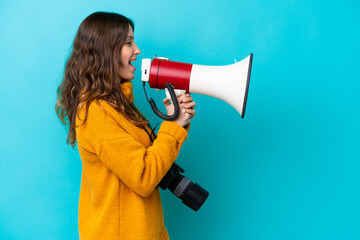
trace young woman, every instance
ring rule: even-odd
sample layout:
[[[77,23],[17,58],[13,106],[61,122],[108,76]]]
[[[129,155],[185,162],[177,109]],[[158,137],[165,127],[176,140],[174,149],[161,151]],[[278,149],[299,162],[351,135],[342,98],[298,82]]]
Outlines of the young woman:
[[[65,68],[64,79],[58,89],[58,100],[56,106],[56,112],[63,123],[69,125],[69,130],[67,142],[74,147],[77,143],[83,166],[79,205],[79,229],[80,239],[139,239],[144,240],[169,239],[164,223],[159,190],[157,186],[177,158],[180,149],[187,136],[190,121],[195,115],[193,99],[186,93],[177,98],[180,105],[180,115],[176,120],[162,122],[156,139],[151,139],[151,130],[147,125],[148,121],[134,105],[131,81],[134,77],[135,68],[131,63],[137,60],[140,50],[134,41],[134,25],[132,21],[120,14],[101,12],[96,12],[87,17],[81,24],[74,41],[71,55],[68,60]],[[163,100],[169,114],[172,114],[173,106],[168,100]]]

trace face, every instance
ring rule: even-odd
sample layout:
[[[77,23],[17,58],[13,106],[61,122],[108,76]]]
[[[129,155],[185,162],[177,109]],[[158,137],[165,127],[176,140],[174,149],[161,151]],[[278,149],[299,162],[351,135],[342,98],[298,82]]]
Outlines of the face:
[[[137,59],[137,54],[138,56],[141,52],[137,45],[135,44],[134,39],[134,34],[132,29],[130,25],[128,35],[126,41],[121,50],[120,57],[123,67],[121,68],[119,73],[121,78],[125,80],[129,80],[134,79],[134,73],[136,69],[132,64],[133,61],[134,63]]]

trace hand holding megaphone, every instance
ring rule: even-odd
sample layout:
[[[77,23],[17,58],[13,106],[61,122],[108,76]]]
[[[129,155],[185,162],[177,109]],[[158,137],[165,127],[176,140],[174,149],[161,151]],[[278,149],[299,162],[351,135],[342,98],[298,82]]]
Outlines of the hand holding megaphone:
[[[145,83],[148,82],[151,88],[160,89],[167,89],[174,105],[174,114],[170,116],[161,113],[157,108],[155,103],[152,99],[148,100],[154,112],[161,118],[168,120],[172,120],[176,119],[179,113],[179,107],[176,98],[176,94],[174,89],[181,90],[188,92],[201,94],[218,98],[228,103],[238,111],[243,119],[244,118],[249,86],[251,72],[253,53],[241,61],[230,65],[220,66],[209,66],[185,63],[171,61],[164,58],[142,59],[142,79],[145,90]]]
[[[179,113],[178,117],[174,120],[173,121],[184,127],[188,125],[193,117],[195,116],[195,111],[194,109],[196,105],[189,93],[181,93],[181,91],[177,97],[177,101],[179,105]],[[174,106],[173,101],[168,98],[166,98],[162,101],[165,105],[167,111],[167,115],[170,116],[174,114]]]

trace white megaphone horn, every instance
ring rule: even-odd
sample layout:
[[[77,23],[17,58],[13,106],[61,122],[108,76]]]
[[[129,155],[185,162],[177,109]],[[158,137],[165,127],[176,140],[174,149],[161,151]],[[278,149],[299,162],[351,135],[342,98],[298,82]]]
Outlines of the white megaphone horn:
[[[148,82],[151,88],[160,89],[168,88],[175,108],[175,113],[171,116],[163,114],[157,109],[155,103],[152,99],[148,100],[154,112],[160,117],[166,120],[173,120],[177,118],[178,112],[176,112],[176,95],[173,89],[210,96],[220,99],[228,103],[238,111],[242,118],[244,118],[249,86],[252,64],[253,55],[251,52],[250,55],[241,61],[233,64],[221,66],[209,66],[185,63],[171,61],[164,58],[155,58],[152,60],[147,58],[143,59],[141,68],[142,72],[142,79],[145,90],[145,83]]]

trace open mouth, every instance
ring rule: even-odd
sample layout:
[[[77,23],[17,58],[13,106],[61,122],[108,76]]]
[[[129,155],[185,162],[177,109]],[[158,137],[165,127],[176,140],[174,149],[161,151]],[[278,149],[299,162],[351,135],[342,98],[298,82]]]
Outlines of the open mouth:
[[[135,59],[129,61],[129,65],[134,66],[131,64],[137,60]]]

